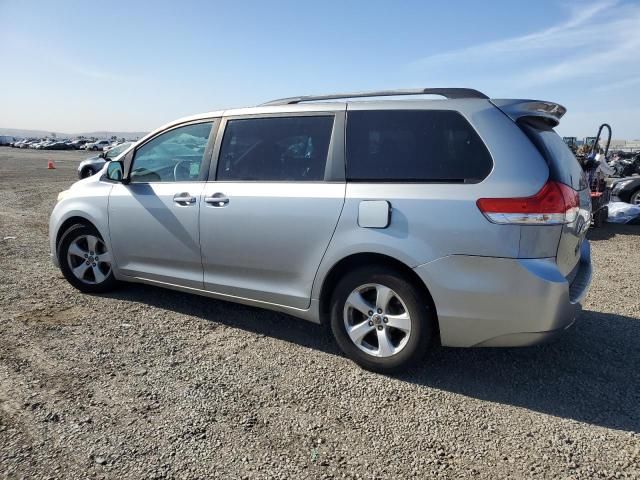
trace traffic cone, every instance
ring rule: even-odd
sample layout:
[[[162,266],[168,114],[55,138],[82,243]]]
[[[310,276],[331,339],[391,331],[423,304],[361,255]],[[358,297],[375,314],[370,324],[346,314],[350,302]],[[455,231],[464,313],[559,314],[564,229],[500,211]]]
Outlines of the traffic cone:
[[[56,168],[54,162],[52,160],[48,160],[47,168],[50,169],[54,169]]]

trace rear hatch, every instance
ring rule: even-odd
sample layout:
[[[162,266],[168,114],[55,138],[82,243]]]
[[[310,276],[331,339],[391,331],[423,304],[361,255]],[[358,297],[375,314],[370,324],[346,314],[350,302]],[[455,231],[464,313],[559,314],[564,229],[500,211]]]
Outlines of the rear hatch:
[[[576,158],[560,136],[553,130],[566,110],[561,106],[553,103],[527,100],[491,100],[494,104],[517,123],[535,145],[547,162],[550,174],[549,180],[570,187],[577,195],[579,200],[576,214],[569,217],[570,221],[562,225],[562,231],[560,236],[556,258],[558,267],[564,276],[571,282],[574,278],[578,270],[582,247],[591,220],[591,199],[587,181],[584,173]]]

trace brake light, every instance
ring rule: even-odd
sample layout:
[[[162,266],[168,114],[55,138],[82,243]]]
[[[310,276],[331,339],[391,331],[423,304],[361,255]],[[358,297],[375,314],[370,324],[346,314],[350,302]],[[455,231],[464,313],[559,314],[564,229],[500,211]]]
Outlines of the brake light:
[[[503,224],[545,225],[553,225],[571,223],[577,218],[579,210],[579,193],[567,185],[558,182],[548,181],[539,192],[530,197],[510,198],[484,198],[477,200],[476,204],[480,210],[492,223]]]

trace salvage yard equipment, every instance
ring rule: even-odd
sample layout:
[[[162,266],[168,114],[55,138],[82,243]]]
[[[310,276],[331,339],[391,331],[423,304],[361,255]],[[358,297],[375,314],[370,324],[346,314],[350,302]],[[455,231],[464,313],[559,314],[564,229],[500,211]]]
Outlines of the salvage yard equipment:
[[[571,150],[574,154],[577,152],[578,147],[577,142],[577,138],[575,137],[563,137],[563,140],[565,143]]]
[[[612,136],[611,127],[605,123],[600,126],[591,146],[591,150],[583,164],[587,177],[591,193],[592,215],[592,223],[593,227],[600,227],[608,219],[608,204],[611,196],[611,192],[606,183],[606,177],[613,173],[607,162],[607,158]],[[608,134],[606,145],[603,150],[600,144],[603,128],[607,130]]]

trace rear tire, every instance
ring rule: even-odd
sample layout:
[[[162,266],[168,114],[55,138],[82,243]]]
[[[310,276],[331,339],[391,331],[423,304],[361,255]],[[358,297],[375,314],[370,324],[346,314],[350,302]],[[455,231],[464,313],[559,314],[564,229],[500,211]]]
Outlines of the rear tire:
[[[365,369],[384,374],[397,373],[419,362],[427,352],[435,336],[434,315],[421,291],[393,268],[375,267],[362,267],[350,272],[339,281],[333,293],[331,303],[331,329],[338,345],[346,356]]]
[[[77,289],[86,293],[102,293],[107,292],[115,288],[117,283],[113,273],[113,257],[99,233],[93,226],[82,224],[76,224],[67,229],[60,239],[57,249],[57,254],[61,271],[69,283]]]

